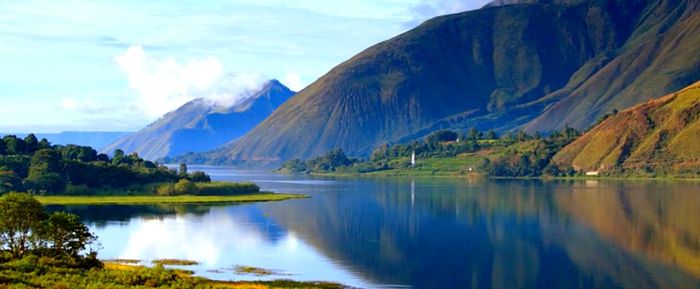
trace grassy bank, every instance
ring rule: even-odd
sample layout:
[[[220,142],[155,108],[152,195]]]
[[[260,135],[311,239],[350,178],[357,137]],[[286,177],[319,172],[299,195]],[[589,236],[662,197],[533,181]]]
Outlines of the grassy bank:
[[[106,288],[115,289],[138,288],[201,289],[226,288],[317,288],[321,289],[342,288],[342,286],[337,284],[320,282],[298,282],[285,280],[273,281],[233,282],[215,281],[193,276],[185,270],[173,270],[158,266],[152,268],[111,263],[105,263],[104,267],[84,268],[59,260],[43,257],[28,256],[21,259],[0,261],[0,288],[56,288],[60,289],[77,288]]]
[[[309,196],[298,194],[259,193],[259,194],[240,195],[230,196],[194,196],[190,195],[180,196],[151,196],[145,195],[123,196],[39,196],[35,198],[45,205],[135,205],[164,204],[225,203],[261,202],[270,201],[277,201],[302,198],[306,198]]]
[[[301,282],[289,280],[261,281],[219,281],[211,280],[199,277],[193,277],[189,271],[168,269],[161,266],[157,266],[152,268],[140,266],[117,263],[105,262],[103,271],[109,272],[114,275],[129,273],[137,275],[145,275],[147,279],[151,276],[165,275],[169,275],[171,280],[170,284],[162,284],[171,288],[200,288],[226,288],[255,289],[278,288],[288,288],[309,289],[313,288],[320,289],[327,289],[344,288],[339,284],[327,282]]]

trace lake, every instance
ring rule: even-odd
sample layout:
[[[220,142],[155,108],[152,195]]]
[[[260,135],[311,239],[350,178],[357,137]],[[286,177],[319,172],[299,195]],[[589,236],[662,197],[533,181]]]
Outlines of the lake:
[[[271,174],[267,172],[239,171],[226,167],[190,167],[207,171],[215,180],[252,181],[269,191],[309,194],[313,198],[265,203],[229,205],[121,206],[75,206],[62,208],[80,215],[100,238],[102,259],[122,258],[148,261],[161,258],[178,258],[200,261],[200,265],[190,267],[197,275],[223,280],[291,279],[333,281],[361,288],[700,288],[700,182],[636,181],[594,181],[482,180],[440,178],[331,178]],[[275,276],[240,275],[233,269],[237,264],[274,270]]]

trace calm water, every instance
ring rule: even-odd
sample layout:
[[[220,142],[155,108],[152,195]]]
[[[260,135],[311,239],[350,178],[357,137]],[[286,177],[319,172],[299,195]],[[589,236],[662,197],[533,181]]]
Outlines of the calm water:
[[[290,278],[300,280],[330,280],[362,288],[395,287],[424,288],[700,288],[700,182],[534,181],[403,178],[391,179],[314,178],[303,176],[283,176],[262,172],[243,172],[221,167],[207,170],[217,180],[251,180],[266,190],[311,194],[311,199],[267,203],[221,206],[67,207],[87,221],[102,241],[101,259],[122,258],[147,260],[162,258],[180,258],[200,261],[201,265],[194,267],[198,275],[224,280]],[[231,269],[237,264],[277,270],[278,275],[269,277],[238,275]]]

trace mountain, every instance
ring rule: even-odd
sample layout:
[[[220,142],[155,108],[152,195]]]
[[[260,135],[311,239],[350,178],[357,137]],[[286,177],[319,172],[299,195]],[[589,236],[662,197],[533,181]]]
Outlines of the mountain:
[[[123,137],[106,147],[103,151],[110,153],[117,149],[121,149],[128,153],[137,152],[142,158],[154,160],[161,158],[179,155],[189,152],[198,152],[210,150],[241,136],[261,122],[295,93],[276,80],[272,80],[264,85],[262,89],[240,103],[230,107],[221,107],[212,101],[201,98],[190,101],[173,112],[168,113],[158,120],[136,133]]]
[[[584,1],[586,0],[494,0],[483,6],[486,8],[491,7],[495,7],[508,5],[521,4],[533,4],[538,3],[543,4],[547,3],[548,4],[572,4],[576,2]]]
[[[58,133],[35,133],[35,136],[39,139],[45,138],[53,144],[65,145],[72,144],[84,146],[89,146],[99,150],[113,142],[121,137],[133,133],[131,132],[113,132],[91,131],[65,131]],[[25,133],[15,134],[16,136],[24,138],[27,134]],[[9,134],[0,134],[4,136]]]
[[[610,116],[591,130],[559,152],[553,159],[555,163],[565,166],[572,165],[576,170],[597,171],[607,171],[621,169],[628,171],[652,171],[660,173],[700,173],[700,81],[680,91],[644,103]]]
[[[231,162],[260,161],[277,162],[288,159],[316,156],[338,147],[355,156],[366,156],[378,145],[411,141],[443,127],[463,131],[471,127],[482,130],[495,129],[502,131],[522,128],[530,132],[555,130],[568,125],[578,129],[587,128],[603,115],[682,88],[700,79],[700,54],[696,51],[700,38],[700,0],[581,0],[577,1],[541,1],[494,7],[434,18],[403,34],[369,48],[336,67],[300,92],[239,141],[208,155],[208,159],[227,160]]]

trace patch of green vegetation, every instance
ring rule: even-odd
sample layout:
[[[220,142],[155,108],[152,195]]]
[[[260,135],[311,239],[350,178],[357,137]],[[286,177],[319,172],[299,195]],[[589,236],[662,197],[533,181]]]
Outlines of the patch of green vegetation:
[[[467,153],[451,157],[440,157],[424,159],[420,159],[416,166],[407,168],[400,167],[398,168],[371,172],[364,174],[370,176],[464,176],[478,173],[477,172],[477,168],[485,156],[472,153]],[[403,162],[408,160],[399,160]]]
[[[194,276],[189,271],[166,269],[161,264],[151,268],[147,267],[108,263],[103,266],[88,268],[77,266],[68,261],[46,257],[27,256],[21,259],[13,260],[5,260],[0,263],[0,283],[2,288],[54,288],[59,289],[82,288],[96,288],[117,289],[140,288],[198,289],[241,288],[313,288],[326,289],[343,288],[340,284],[321,282],[299,282],[287,280],[234,282],[216,281]]]
[[[276,280],[272,281],[261,281],[249,282],[245,281],[237,282],[225,282],[227,283],[219,282],[214,284],[226,284],[232,287],[224,287],[227,288],[262,288],[292,288],[303,289],[307,288],[312,289],[339,289],[347,287],[336,283],[328,282],[320,282],[316,281],[306,282],[301,282],[289,280]]]
[[[81,223],[76,215],[63,212],[55,212],[49,215],[38,201],[28,194],[16,193],[9,193],[0,198],[0,246],[0,288],[55,288],[59,289],[78,288],[168,288],[172,289],[219,288],[343,288],[338,284],[312,282],[308,283],[290,281],[248,282],[235,283],[229,282],[220,282],[192,276],[193,272],[180,269],[167,269],[162,265],[189,265],[197,262],[171,259],[157,260],[155,267],[133,266],[140,260],[129,260],[125,259],[104,263],[98,261],[96,252],[88,248],[96,239],[87,226]],[[82,255],[86,250],[90,251],[86,255]]]
[[[112,158],[104,154],[99,154],[92,147],[71,145],[52,145],[46,139],[38,140],[34,134],[30,134],[23,138],[19,138],[13,135],[4,136],[0,141],[0,193],[15,191],[26,191],[34,194],[49,195],[124,194],[152,193],[154,189],[153,183],[173,183],[183,180],[195,183],[208,182],[212,179],[203,172],[188,173],[187,166],[183,164],[177,171],[141,158],[135,153],[127,155],[123,150],[116,150]]]
[[[279,272],[275,270],[268,269],[249,266],[238,265],[234,267],[234,271],[236,274],[249,275],[261,276],[280,275],[280,272]]]
[[[120,264],[138,264],[142,262],[142,260],[134,259],[110,259],[103,262],[106,262]]]
[[[481,175],[493,177],[506,177],[571,176],[577,173],[570,168],[560,168],[551,162],[552,157],[560,150],[579,136],[577,131],[568,127],[560,131],[554,132],[545,138],[539,134],[531,135],[521,131],[499,137],[492,131],[483,133],[471,128],[466,134],[460,135],[455,132],[444,130],[437,131],[426,137],[423,141],[391,146],[385,145],[376,148],[369,159],[363,160],[349,158],[340,150],[333,150],[320,157],[305,161],[293,160],[285,163],[279,171],[284,172],[303,172],[312,174],[335,175],[402,176],[468,176]]]
[[[193,182],[186,179],[182,179],[175,183],[168,183],[155,186],[154,190],[157,195],[165,196],[188,195],[211,196],[222,196],[237,195],[256,194],[260,193],[260,188],[256,184],[247,182],[242,183],[222,182]]]
[[[300,194],[261,193],[260,193],[256,194],[229,196],[192,196],[188,195],[184,196],[38,196],[37,198],[43,205],[141,205],[150,204],[201,203],[231,203],[254,202],[277,201],[302,198],[307,198],[308,196]]]
[[[191,260],[177,259],[156,259],[158,260],[153,260],[152,263],[158,265],[164,265],[184,266],[194,266],[199,264],[199,262]]]

